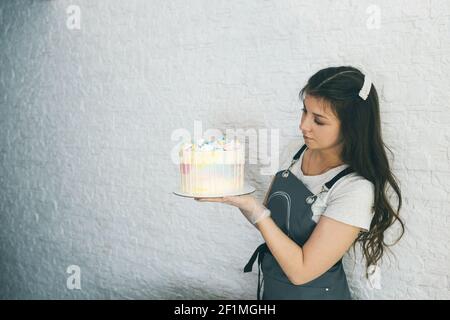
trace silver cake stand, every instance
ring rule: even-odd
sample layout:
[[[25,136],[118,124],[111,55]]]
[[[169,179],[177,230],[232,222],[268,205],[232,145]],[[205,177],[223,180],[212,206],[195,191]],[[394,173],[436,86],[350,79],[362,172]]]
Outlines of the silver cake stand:
[[[250,185],[244,184],[244,186],[242,189],[235,192],[218,194],[209,193],[195,194],[196,195],[183,192],[180,190],[174,191],[173,194],[184,197],[193,198],[203,198],[216,197],[235,196],[249,194],[253,193],[256,189],[252,186]]]

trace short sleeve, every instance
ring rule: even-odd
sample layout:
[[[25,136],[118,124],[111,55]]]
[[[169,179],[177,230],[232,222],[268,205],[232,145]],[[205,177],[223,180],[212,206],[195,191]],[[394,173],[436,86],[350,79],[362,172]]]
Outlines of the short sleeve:
[[[373,183],[366,179],[357,176],[353,176],[343,181],[338,181],[334,187],[330,190],[330,194],[328,198],[326,210],[321,214],[338,221],[354,226],[362,228],[364,231],[368,231],[373,217],[374,195],[374,187]]]

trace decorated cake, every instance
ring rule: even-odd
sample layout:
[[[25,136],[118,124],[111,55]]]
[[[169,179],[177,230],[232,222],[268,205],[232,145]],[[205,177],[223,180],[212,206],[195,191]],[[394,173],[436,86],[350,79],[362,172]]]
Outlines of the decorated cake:
[[[210,140],[200,139],[197,141],[186,142],[182,144],[179,152],[180,160],[181,192],[194,196],[207,196],[232,194],[243,189],[244,182],[245,146],[237,138],[232,139],[222,136],[216,140],[213,136]]]

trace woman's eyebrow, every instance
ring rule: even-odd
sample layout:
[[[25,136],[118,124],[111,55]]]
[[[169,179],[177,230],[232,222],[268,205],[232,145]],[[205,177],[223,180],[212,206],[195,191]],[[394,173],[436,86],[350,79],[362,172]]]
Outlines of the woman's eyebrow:
[[[328,118],[322,115],[316,113],[312,113],[317,116],[328,120]],[[304,101],[303,100],[303,105],[306,110],[308,110],[306,107],[306,105]]]

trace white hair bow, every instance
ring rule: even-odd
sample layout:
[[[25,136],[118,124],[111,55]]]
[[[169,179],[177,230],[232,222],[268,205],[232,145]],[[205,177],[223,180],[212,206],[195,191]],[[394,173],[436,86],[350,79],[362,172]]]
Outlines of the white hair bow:
[[[362,87],[360,91],[359,92],[359,96],[364,100],[366,100],[370,92],[371,86],[372,86],[372,82],[369,76],[367,75],[365,75],[364,78],[364,82]]]

